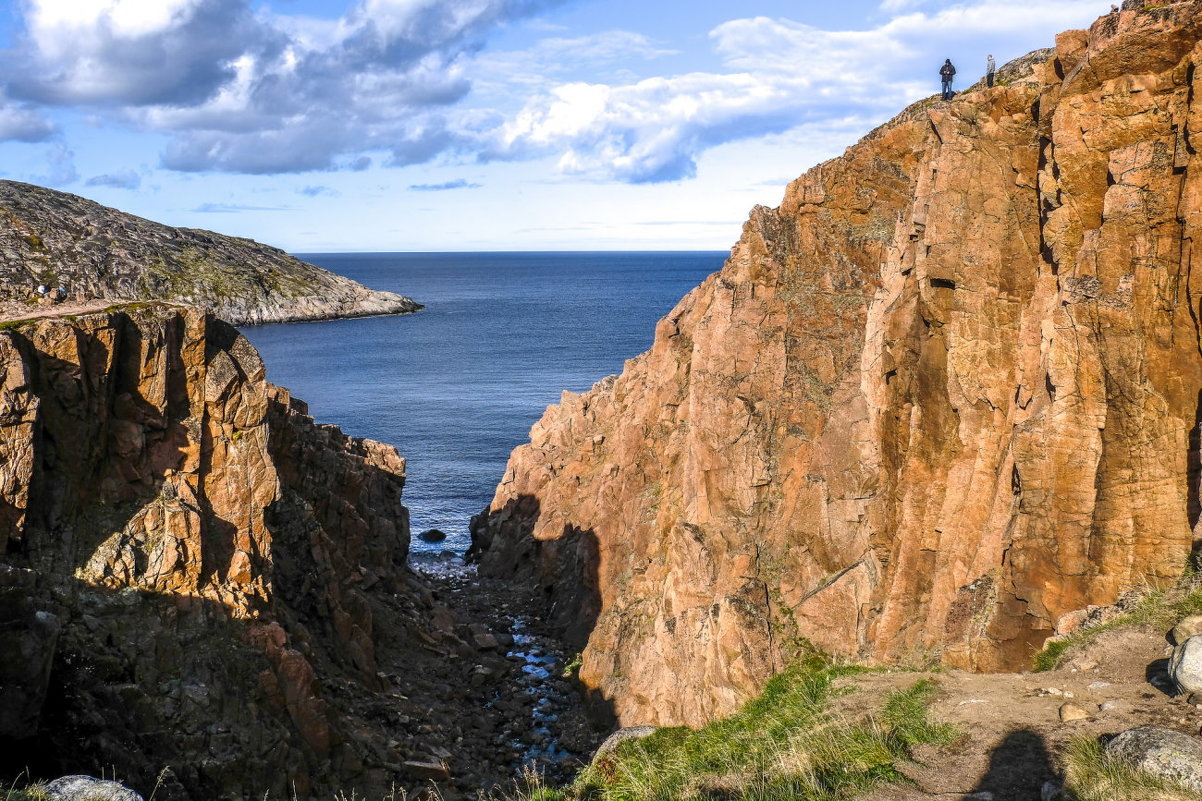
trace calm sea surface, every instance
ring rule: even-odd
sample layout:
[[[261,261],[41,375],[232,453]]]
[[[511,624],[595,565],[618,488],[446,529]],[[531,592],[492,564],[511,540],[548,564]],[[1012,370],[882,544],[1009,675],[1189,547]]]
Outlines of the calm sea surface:
[[[317,421],[338,424],[346,433],[394,444],[409,463],[404,501],[411,511],[415,550],[466,549],[468,519],[489,504],[511,450],[524,441],[547,405],[558,402],[562,390],[584,391],[606,375],[620,372],[624,361],[651,347],[655,324],[685,293],[722,265],[727,252],[576,252],[557,253],[299,254],[303,259],[374,288],[401,293],[427,305],[417,314],[325,322],[253,326],[242,329],[265,358],[270,380],[307,402]],[[433,527],[450,535],[442,545],[425,545],[415,535]]]

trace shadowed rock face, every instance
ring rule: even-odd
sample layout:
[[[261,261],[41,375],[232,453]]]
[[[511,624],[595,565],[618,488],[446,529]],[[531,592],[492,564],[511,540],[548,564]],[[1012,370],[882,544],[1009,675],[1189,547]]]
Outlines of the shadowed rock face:
[[[393,605],[393,629],[420,628],[405,560],[409,541],[408,514],[400,502],[405,463],[389,445],[346,437],[336,427],[315,425],[302,404],[264,380],[264,367],[254,348],[228,324],[197,310],[152,306],[79,318],[42,320],[0,330],[0,544],[0,679],[0,740],[4,771],[14,776],[24,768],[116,766],[133,785],[149,788],[165,764],[176,769],[168,788],[181,798],[242,797],[366,784],[362,758],[376,736],[329,695],[329,684],[379,692],[372,598],[382,592]]]
[[[66,287],[74,300],[169,301],[206,308],[236,325],[402,313],[420,310],[421,305],[408,298],[389,292],[376,291],[297,259],[280,250],[251,240],[194,229],[173,228],[112,209],[80,197],[34,185],[0,180],[0,301],[27,302],[38,285]]]
[[[952,102],[924,101],[791,184],[779,209],[755,208],[725,267],[692,292],[658,325],[654,347],[584,395],[567,394],[532,430],[531,443],[516,450],[490,507],[474,523],[474,550],[487,574],[513,572],[545,587],[559,616],[599,605],[579,676],[614,707],[622,725],[697,723],[732,710],[787,660],[803,638],[835,653],[884,662],[923,660],[978,670],[1021,669],[1066,612],[1113,601],[1125,587],[1174,580],[1189,556],[1198,525],[1198,423],[1202,375],[1198,319],[1202,272],[1202,1],[1109,14],[1088,30],[1059,35],[1054,53],[996,89],[965,92]],[[588,530],[594,545],[565,559],[563,535]]]

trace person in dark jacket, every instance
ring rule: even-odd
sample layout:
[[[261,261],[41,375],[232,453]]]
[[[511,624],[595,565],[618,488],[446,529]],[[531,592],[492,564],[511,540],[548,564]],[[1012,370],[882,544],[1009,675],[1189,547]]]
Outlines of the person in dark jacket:
[[[951,87],[956,70],[950,59],[946,59],[939,71],[941,77],[942,87],[942,100],[950,100],[953,95]]]

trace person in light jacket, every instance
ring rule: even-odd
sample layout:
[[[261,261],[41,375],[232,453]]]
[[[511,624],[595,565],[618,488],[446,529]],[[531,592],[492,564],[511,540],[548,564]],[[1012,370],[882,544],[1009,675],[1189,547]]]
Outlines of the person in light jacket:
[[[987,88],[991,88],[994,86],[996,67],[996,63],[992,54],[989,54],[987,58],[986,81]]]

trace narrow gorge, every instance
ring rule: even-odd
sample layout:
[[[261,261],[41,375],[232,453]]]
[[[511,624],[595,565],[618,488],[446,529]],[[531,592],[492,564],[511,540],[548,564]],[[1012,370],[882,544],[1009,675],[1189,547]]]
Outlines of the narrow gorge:
[[[338,791],[374,797],[439,781],[448,798],[505,779],[519,771],[533,697],[492,705],[521,675],[484,622],[447,607],[448,593],[408,568],[409,520],[401,500],[406,463],[390,445],[345,436],[334,426],[315,424],[303,403],[268,382],[256,349],[229,324],[203,311],[166,304],[131,304],[98,314],[9,322],[0,331],[0,511],[5,545],[0,576],[0,768],[7,777],[115,772],[133,787],[178,799],[331,797]]]
[[[923,100],[789,185],[780,208],[755,208],[726,266],[685,298],[658,326],[653,348],[583,395],[566,394],[532,430],[531,443],[516,450],[490,507],[473,522],[473,555],[486,575],[515,575],[546,594],[551,617],[583,648],[582,680],[599,710],[626,724],[698,724],[732,712],[806,645],[866,662],[1008,671],[1024,669],[1045,640],[1087,606],[1112,603],[1125,588],[1169,585],[1183,573],[1199,535],[1200,310],[1202,203],[1202,2],[1131,3],[1001,71],[997,88],[972,87],[949,102]]]

